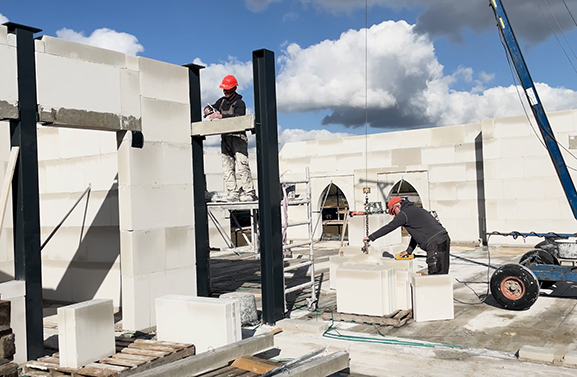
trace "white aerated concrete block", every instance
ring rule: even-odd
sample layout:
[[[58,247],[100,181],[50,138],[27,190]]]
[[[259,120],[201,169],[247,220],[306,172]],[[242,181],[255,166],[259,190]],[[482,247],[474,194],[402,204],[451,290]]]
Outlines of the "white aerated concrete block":
[[[338,291],[337,292],[337,309],[339,312],[369,315],[382,316],[390,313],[395,310],[396,292],[396,277],[394,269],[382,265],[370,264],[344,264],[336,271]]]
[[[577,351],[573,351],[571,352],[567,352],[564,357],[563,360],[563,364],[567,365],[576,366],[577,366]]]
[[[416,268],[417,264],[416,264],[414,259],[408,260],[398,260],[391,258],[382,258],[382,264],[386,266],[394,268],[398,271],[402,270],[403,271],[407,271],[411,273],[416,272]]]
[[[157,340],[187,343],[195,344],[197,354],[241,340],[240,302],[235,299],[213,298],[176,295],[168,295],[156,299]]]
[[[453,291],[452,279],[450,275],[440,275],[422,276],[418,274],[412,274],[412,290],[413,318],[418,322],[452,319],[454,318]]]
[[[337,279],[336,272],[339,267],[345,262],[349,260],[352,257],[348,256],[345,256],[338,255],[334,256],[330,256],[329,259],[329,270],[330,274],[329,281],[330,289],[337,289]]]
[[[519,351],[519,360],[531,361],[536,362],[545,362],[550,363],[554,361],[555,357],[556,350],[554,348],[540,347],[525,345]]]
[[[396,270],[396,309],[404,310],[412,308],[411,295],[410,272],[406,270]]]
[[[0,300],[9,300],[11,308],[10,313],[11,314],[10,323],[12,330],[15,335],[15,347],[16,351],[14,357],[14,362],[20,364],[28,361],[27,354],[26,308],[25,305],[25,282],[13,280],[6,282],[0,284]]]
[[[109,356],[115,353],[115,343],[113,309],[112,300],[93,300],[58,308],[58,334],[60,367],[79,368],[87,364]]]

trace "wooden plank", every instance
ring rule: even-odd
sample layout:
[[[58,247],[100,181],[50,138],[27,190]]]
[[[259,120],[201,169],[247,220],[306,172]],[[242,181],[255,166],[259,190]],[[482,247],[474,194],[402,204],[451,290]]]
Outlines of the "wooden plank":
[[[134,375],[138,377],[167,376],[173,377],[194,375],[206,372],[228,365],[230,361],[243,356],[257,353],[274,347],[274,336],[271,334],[263,334],[221,347],[217,348],[212,352],[205,352],[198,355],[192,356],[140,373]]]
[[[5,173],[4,180],[2,184],[2,188],[0,194],[0,231],[2,230],[5,214],[8,196],[11,186],[16,163],[18,158],[19,151],[19,147],[12,147],[10,153]]]
[[[36,360],[39,362],[47,363],[51,364],[55,364],[57,366],[59,366],[59,358],[57,357],[49,356],[45,356]]]
[[[156,346],[169,347],[178,350],[180,350],[191,346],[192,344],[179,343],[164,341],[158,341],[141,339],[137,339],[134,343],[137,344],[142,344]]]
[[[152,361],[141,365],[131,370],[122,373],[122,377],[137,373],[138,373],[167,364],[174,362],[187,357],[195,355],[195,347],[191,345],[191,346]]]
[[[156,351],[152,350],[138,349],[140,348],[127,347],[122,350],[121,353],[125,353],[130,354],[147,356],[162,357],[163,357],[171,353],[171,352]]]
[[[121,372],[129,368],[124,367],[106,364],[90,363],[85,366],[79,370],[78,369],[78,374],[83,376],[98,377],[104,377],[117,376]]]
[[[255,373],[262,374],[274,369],[278,367],[280,364],[271,361],[248,355],[237,359],[230,365],[240,369],[241,369]]]
[[[156,351],[167,352],[167,354],[174,352],[175,350],[174,348],[167,346],[154,345],[150,344],[136,343],[136,342],[128,346],[128,348],[134,348],[148,350]]]
[[[111,358],[107,358],[99,360],[99,363],[126,367],[133,368],[143,364],[147,362],[148,361],[139,361],[124,359],[119,358],[115,358],[109,357]]]
[[[138,361],[149,362],[154,360],[158,358],[158,357],[147,356],[139,355],[135,355],[123,353],[118,353],[111,356],[113,358],[123,359],[125,360]]]

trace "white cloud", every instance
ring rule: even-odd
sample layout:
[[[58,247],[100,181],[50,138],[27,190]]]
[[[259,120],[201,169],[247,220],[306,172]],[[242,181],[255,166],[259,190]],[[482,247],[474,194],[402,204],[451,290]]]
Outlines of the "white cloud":
[[[280,132],[279,137],[279,150],[286,143],[302,141],[316,140],[338,138],[352,136],[352,134],[344,133],[340,132],[334,133],[324,129],[320,130],[313,130],[307,131],[300,129],[285,129]]]
[[[131,55],[136,55],[139,53],[144,51],[144,47],[139,43],[137,38],[130,34],[122,32],[118,32],[110,29],[104,28],[94,30],[91,35],[87,37],[81,32],[77,32],[71,29],[63,28],[56,32],[57,37],[71,41],[121,52]]]
[[[323,125],[338,124],[353,127],[363,126],[366,118],[372,127],[394,129],[472,123],[488,118],[523,114],[515,86],[485,89],[487,82],[493,79],[493,75],[482,72],[476,74],[470,67],[460,67],[450,75],[443,74],[443,66],[438,62],[432,42],[425,36],[416,32],[415,27],[404,22],[387,21],[368,29],[368,80],[365,80],[365,30],[350,30],[342,34],[338,40],[326,40],[310,47],[303,48],[295,44],[290,44],[279,58],[279,73],[277,79],[278,109],[284,112],[303,112],[329,109],[333,112],[323,119]],[[540,96],[548,110],[560,110],[574,107],[577,92],[565,89],[554,88],[539,84]],[[452,89],[457,86],[470,87],[470,91],[459,91]]]
[[[2,14],[0,12],[0,24],[2,24],[9,21],[8,18],[7,18]]]

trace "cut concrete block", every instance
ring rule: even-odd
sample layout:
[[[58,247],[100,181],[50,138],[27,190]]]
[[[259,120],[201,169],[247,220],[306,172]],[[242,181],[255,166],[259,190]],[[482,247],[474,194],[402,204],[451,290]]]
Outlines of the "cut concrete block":
[[[329,280],[330,289],[337,289],[337,281],[336,272],[339,267],[345,262],[349,260],[352,257],[348,256],[345,256],[338,255],[334,256],[330,256],[329,259],[329,271],[330,275]]]
[[[452,319],[454,318],[453,289],[452,280],[451,275],[440,275],[422,276],[418,274],[412,274],[412,291],[413,317],[416,322]]]
[[[348,264],[344,263],[336,272],[338,290],[337,291],[337,310],[340,312],[367,315],[383,316],[389,314],[395,310],[396,300],[396,275],[394,269],[386,266],[374,264]]]
[[[412,308],[411,292],[410,277],[409,271],[405,270],[396,270],[396,302],[395,309],[406,310]]]
[[[365,216],[355,216],[349,218],[348,222],[349,238],[349,246],[362,246],[363,244],[362,239],[366,236]],[[376,248],[382,248],[401,243],[401,230],[398,229],[372,242],[371,245]],[[368,216],[369,222],[369,228],[371,233],[377,230],[391,221],[393,217],[387,214],[377,214]]]
[[[382,264],[386,266],[394,268],[398,271],[402,270],[403,271],[407,271],[411,273],[416,272],[416,268],[417,264],[416,264],[414,259],[408,260],[398,260],[391,258],[382,258]]]
[[[28,361],[27,354],[27,341],[25,295],[25,282],[13,280],[0,284],[0,300],[9,300],[11,308],[10,313],[10,326],[15,336],[15,342],[16,352],[14,355],[14,361],[19,364]]]
[[[554,361],[555,357],[556,350],[554,348],[540,347],[525,345],[519,351],[519,360],[529,361],[536,362],[543,362],[550,363]]]
[[[302,333],[322,334],[329,328],[329,323],[325,321],[312,321],[293,319],[284,319],[277,322],[275,325],[285,331],[297,332]]]
[[[254,124],[255,116],[252,114],[249,115],[219,119],[216,119],[210,122],[203,121],[199,122],[195,122],[191,124],[191,136],[205,136],[222,134],[227,133],[248,131],[254,129]]]
[[[238,300],[240,304],[240,313],[241,325],[255,325],[259,322],[256,304],[256,300],[254,294],[246,292],[231,292],[220,295],[219,298],[230,299]]]
[[[362,246],[343,246],[339,248],[339,255],[342,256],[355,256],[360,254],[363,253],[362,248]]]
[[[573,351],[571,352],[567,352],[564,357],[563,360],[563,364],[573,366],[577,366],[577,351]]]
[[[235,299],[212,298],[177,295],[167,295],[156,299],[157,340],[187,343],[195,344],[197,354],[241,340],[240,302]]]
[[[110,356],[116,352],[115,347],[113,308],[112,300],[93,300],[58,308],[58,326],[59,356],[61,367],[78,368],[95,361]]]

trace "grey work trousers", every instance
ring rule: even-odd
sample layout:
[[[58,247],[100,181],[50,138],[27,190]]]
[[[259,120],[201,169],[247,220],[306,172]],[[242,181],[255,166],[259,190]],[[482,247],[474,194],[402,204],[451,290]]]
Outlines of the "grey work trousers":
[[[222,164],[224,176],[224,183],[228,194],[239,195],[240,191],[237,187],[237,174],[240,181],[240,189],[246,194],[254,194],[254,188],[249,164],[248,153],[248,137],[244,134],[223,134],[221,137],[221,148]]]

